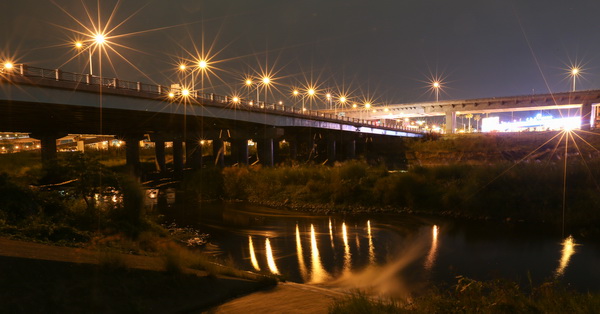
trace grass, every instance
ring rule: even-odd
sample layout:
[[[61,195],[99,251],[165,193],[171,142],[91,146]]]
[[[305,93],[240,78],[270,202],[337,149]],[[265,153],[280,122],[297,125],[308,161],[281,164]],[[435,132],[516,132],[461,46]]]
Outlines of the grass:
[[[374,211],[384,208],[388,210],[459,216],[474,219],[486,219],[543,222],[559,225],[562,219],[562,206],[564,165],[560,163],[541,163],[535,162],[516,164],[509,162],[496,163],[492,165],[474,165],[458,164],[421,167],[413,167],[410,171],[390,173],[382,167],[369,165],[359,161],[349,161],[333,167],[316,165],[282,166],[275,168],[227,168],[223,169],[224,197],[300,208],[347,211],[367,210]],[[582,228],[595,229],[600,223],[600,213],[596,209],[600,201],[597,185],[600,180],[600,160],[591,160],[584,164],[577,160],[570,160],[567,167],[566,208],[567,225],[577,229]]]
[[[0,296],[1,312],[16,313],[149,313],[200,312],[234,297],[252,292],[262,288],[263,284],[253,281],[211,277],[201,277],[191,274],[174,274],[165,272],[133,269],[109,268],[98,265],[69,263],[6,257],[0,257],[0,264],[3,274],[0,278]]]
[[[461,313],[600,313],[600,294],[582,293],[570,290],[554,283],[546,283],[536,287],[525,289],[513,282],[498,280],[482,282],[460,277],[457,284],[453,288],[442,290],[437,288],[408,300],[383,299],[370,297],[364,293],[358,292],[337,300],[332,304],[329,310],[330,313]]]

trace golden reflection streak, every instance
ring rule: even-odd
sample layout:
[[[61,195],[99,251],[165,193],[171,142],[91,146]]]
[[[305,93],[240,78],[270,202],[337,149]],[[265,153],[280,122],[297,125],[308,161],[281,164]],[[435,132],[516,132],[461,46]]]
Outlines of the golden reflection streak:
[[[565,238],[563,242],[562,243],[563,247],[562,252],[562,257],[561,257],[559,266],[556,270],[555,272],[555,276],[558,277],[563,275],[566,268],[567,267],[571,257],[576,252],[575,248],[576,244],[572,236],[568,236],[570,237]]]
[[[428,270],[432,268],[435,262],[436,257],[438,248],[438,237],[439,229],[437,225],[432,226],[432,242],[431,247],[426,260],[424,267]]]
[[[350,247],[348,241],[347,228],[345,222],[342,225],[342,231],[344,247],[344,273],[349,273],[351,269],[351,258]]]
[[[313,223],[311,225],[311,257],[312,261],[311,266],[311,283],[321,283],[327,279],[328,275],[323,267],[320,259],[320,255],[318,249],[315,231]]]
[[[334,248],[334,242],[333,233],[333,229],[332,225],[331,218],[329,218],[329,229],[331,245],[332,249]]]
[[[249,240],[249,248],[251,261],[252,265],[256,271],[260,271],[261,270],[256,257],[253,243],[252,236],[248,236]]]
[[[266,238],[265,243],[266,250],[266,254],[268,266],[270,270],[273,274],[279,274],[279,271],[275,263],[271,246],[269,238]]]
[[[369,219],[367,222],[368,239],[369,243],[369,260],[371,265],[375,265],[375,252],[373,242],[371,228],[371,224]]]
[[[300,234],[299,227],[297,223],[296,225],[296,243],[298,262],[300,270],[301,278],[302,276],[303,281],[307,281],[308,273],[304,260],[303,252]]]

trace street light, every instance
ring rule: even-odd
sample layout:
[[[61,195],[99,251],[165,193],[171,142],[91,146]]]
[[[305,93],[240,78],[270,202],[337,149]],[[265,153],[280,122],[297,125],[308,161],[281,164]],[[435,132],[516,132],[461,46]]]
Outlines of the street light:
[[[433,90],[434,88],[436,98],[436,102],[440,101],[439,100],[439,90],[441,87],[441,83],[438,81],[434,81],[432,84]]]
[[[572,67],[570,72],[572,77],[572,91],[575,91],[576,87],[576,78],[581,72],[579,68],[577,67]]]
[[[307,90],[307,94],[309,97],[310,102],[308,103],[310,104],[309,109],[312,110],[312,100],[314,97],[316,93],[316,90],[314,88],[310,88]]]
[[[265,90],[265,95],[264,104],[268,103],[267,102],[268,85],[271,83],[271,78],[267,76],[264,76],[261,80]],[[257,88],[257,103],[258,101],[258,86]]]
[[[92,52],[90,48],[89,50],[90,46],[86,48],[83,43],[84,42],[78,41],[74,43],[76,50],[82,51],[82,49],[88,49],[89,55],[89,59],[90,75],[94,74],[93,73],[92,66]]]
[[[247,96],[249,102],[250,100],[250,91],[252,87],[253,83],[252,79],[248,78],[247,78],[244,83],[245,83],[245,84],[247,88]]]

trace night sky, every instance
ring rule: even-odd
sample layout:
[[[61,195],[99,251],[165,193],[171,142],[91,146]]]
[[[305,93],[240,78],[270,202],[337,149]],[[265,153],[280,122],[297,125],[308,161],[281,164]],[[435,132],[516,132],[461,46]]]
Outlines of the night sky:
[[[153,82],[165,85],[178,81],[177,64],[183,58],[193,59],[197,50],[210,52],[213,71],[206,80],[204,89],[221,94],[246,93],[243,84],[244,76],[265,70],[273,72],[277,90],[268,96],[280,100],[291,93],[292,86],[318,84],[321,92],[327,89],[347,91],[354,101],[359,102],[369,99],[378,104],[388,104],[430,101],[435,98],[428,88],[433,77],[441,78],[444,88],[439,99],[463,99],[566,91],[570,89],[569,66],[576,64],[582,67],[583,74],[577,82],[577,89],[600,89],[600,48],[598,15],[600,4],[599,0],[533,0],[521,1],[499,0],[369,0],[303,0],[217,0],[209,1],[189,0],[121,1],[110,25],[114,26],[134,15],[110,35],[126,34],[159,29],[110,40],[131,49],[113,46],[138,68],[140,72],[111,52],[116,73],[104,62],[103,75],[134,81]],[[83,2],[96,18],[97,0],[57,0],[55,4],[46,0],[2,1],[0,5],[0,56],[35,66],[79,72],[84,70],[85,55],[67,62],[75,53],[71,43],[78,35],[61,27],[84,31],[59,6],[87,25],[91,23],[86,16]],[[100,3],[104,22],[118,1],[107,0]]]

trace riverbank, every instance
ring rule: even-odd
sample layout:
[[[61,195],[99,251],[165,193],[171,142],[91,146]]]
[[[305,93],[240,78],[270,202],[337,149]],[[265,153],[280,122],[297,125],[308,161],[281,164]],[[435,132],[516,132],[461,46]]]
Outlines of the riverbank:
[[[565,164],[555,163],[499,163],[491,165],[445,165],[425,167],[416,166],[405,172],[391,172],[380,166],[371,166],[365,162],[349,161],[332,167],[313,165],[282,166],[275,168],[245,167],[224,169],[221,178],[223,185],[221,195],[226,199],[236,199],[273,207],[284,207],[289,209],[323,213],[341,212],[346,213],[380,212],[413,213],[466,219],[505,222],[521,222],[545,224],[550,228],[559,228],[564,224],[566,234],[575,234],[585,237],[600,234],[600,212],[598,208],[600,197],[595,184],[600,178],[600,160],[590,160],[585,163],[574,161]],[[202,170],[196,176],[202,179]]]
[[[3,274],[0,278],[0,302],[3,312],[17,313],[68,312],[100,312],[129,313],[133,312],[162,313],[198,312],[220,304],[232,298],[242,296],[260,290],[269,289],[274,286],[263,282],[212,274],[187,267],[180,272],[167,271],[163,258],[106,252],[81,248],[58,247],[50,245],[0,238],[0,270]]]

